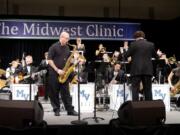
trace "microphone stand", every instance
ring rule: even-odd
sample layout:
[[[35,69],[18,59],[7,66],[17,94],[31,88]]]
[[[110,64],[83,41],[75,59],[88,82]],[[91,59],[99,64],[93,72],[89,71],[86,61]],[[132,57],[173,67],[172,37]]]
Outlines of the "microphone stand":
[[[104,118],[98,117],[96,115],[96,109],[97,111],[96,106],[96,90],[97,86],[96,85],[97,77],[96,68],[95,71],[95,84],[94,97],[94,117],[88,117],[83,119],[83,120],[88,119],[94,119],[97,124],[99,122],[98,119],[103,120],[104,120]]]
[[[123,78],[124,79],[123,82],[123,91],[124,89],[123,96],[123,100],[125,103],[125,93],[126,95],[125,91],[126,87],[125,87],[126,73],[126,66],[125,55],[124,57],[125,53],[124,55],[125,51],[126,50],[123,50],[122,57],[122,61],[124,73]]]
[[[29,82],[30,80],[29,85],[29,101],[33,100],[32,99],[32,95],[31,97],[32,93],[32,67],[30,64],[30,78]],[[22,60],[21,63],[22,61],[22,66],[25,66],[22,68],[26,67],[26,69],[28,65],[27,64],[25,60],[26,53],[24,52],[23,52],[22,56]],[[28,69],[27,68],[27,70],[28,70]]]
[[[29,92],[30,96],[29,97],[29,101],[33,100],[32,99],[31,94],[32,96],[32,67],[30,65],[30,77],[29,88]]]
[[[80,84],[79,80],[80,82],[79,69],[79,61],[78,64],[78,120],[71,121],[71,124],[80,125],[86,125],[89,123],[87,121],[81,120],[80,113]]]

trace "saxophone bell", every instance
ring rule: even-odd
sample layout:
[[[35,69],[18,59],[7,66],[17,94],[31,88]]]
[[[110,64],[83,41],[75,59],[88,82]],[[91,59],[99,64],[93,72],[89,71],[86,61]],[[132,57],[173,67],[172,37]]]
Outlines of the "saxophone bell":
[[[177,61],[175,56],[170,57],[168,58],[168,62],[171,64],[177,64]]]

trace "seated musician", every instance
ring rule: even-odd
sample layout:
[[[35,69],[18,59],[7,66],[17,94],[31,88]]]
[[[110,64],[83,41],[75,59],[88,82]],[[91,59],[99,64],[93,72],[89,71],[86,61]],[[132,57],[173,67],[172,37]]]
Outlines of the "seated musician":
[[[102,57],[103,58],[103,62],[110,63],[110,58],[108,54],[106,53],[104,53]]]
[[[105,75],[106,77],[105,76],[106,80],[106,83],[115,84],[120,84],[124,83],[125,79],[125,74],[123,70],[122,71],[120,62],[117,61],[113,66],[111,69],[107,70]]]
[[[119,52],[115,50],[112,56],[111,61],[111,65],[114,65],[118,60],[119,62],[121,55],[120,57],[120,52]]]
[[[21,67],[18,58],[17,60],[13,60],[10,64],[11,66],[6,69],[6,73],[7,83],[9,85],[15,83],[19,83],[19,77],[18,77],[21,72],[22,72],[22,68]]]
[[[169,75],[168,78],[168,83],[170,86],[170,88],[171,96],[175,96],[176,94],[180,92],[180,62],[178,62],[177,67],[173,69],[172,70]]]
[[[44,54],[44,58],[42,59],[40,63],[38,71],[39,70],[43,71],[42,70],[46,71],[46,73],[42,74],[40,74],[40,80],[39,78],[40,82],[41,83],[44,85],[44,100],[47,101],[48,99],[48,95],[49,91],[48,86],[48,58],[47,60],[48,56],[48,52],[45,52]]]
[[[71,74],[72,75],[68,78],[73,80],[70,81],[72,82],[70,83],[77,83],[77,79],[80,83],[83,82],[85,81],[83,80],[87,80],[87,73],[85,71],[85,66],[86,60],[84,56],[77,51],[75,51],[74,54],[72,61],[71,60],[72,64],[76,65],[75,66],[75,72]],[[79,73],[79,81],[78,78],[78,71]]]
[[[22,78],[22,83],[35,83],[37,80],[38,79],[37,76],[35,76],[34,72],[35,74],[38,70],[38,68],[33,65],[33,57],[31,55],[27,55],[25,58],[25,65],[23,65],[23,71],[22,71],[24,76]]]
[[[48,52],[45,52],[44,55],[44,57],[41,61],[39,65],[38,71],[42,72],[41,71],[43,72],[40,74],[40,83],[45,84],[47,84],[48,70],[48,65],[49,67],[48,61],[47,57],[48,59]]]

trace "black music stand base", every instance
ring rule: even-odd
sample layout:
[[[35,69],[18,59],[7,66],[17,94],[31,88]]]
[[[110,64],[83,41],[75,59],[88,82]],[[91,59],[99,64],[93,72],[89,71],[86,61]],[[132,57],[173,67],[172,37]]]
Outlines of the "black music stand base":
[[[95,74],[95,86],[94,86],[94,117],[88,117],[83,119],[83,120],[87,120],[87,119],[94,119],[96,123],[99,123],[99,120],[97,119],[104,120],[104,118],[101,118],[101,117],[96,117],[96,110],[98,109],[96,108],[96,98],[97,96],[96,96],[96,90],[97,90],[97,74],[96,74],[96,68],[97,68],[97,65],[96,65],[96,68],[94,69],[94,74]],[[98,66],[99,66],[99,63]],[[97,63],[96,63],[97,64]]]
[[[98,117],[86,117],[88,118],[84,118],[83,120],[91,119],[95,119],[93,120],[97,123],[99,123],[99,120],[97,119],[104,120],[104,118]]]
[[[78,125],[87,125],[89,123],[87,121],[79,120],[74,120],[76,121],[71,121],[71,124]]]

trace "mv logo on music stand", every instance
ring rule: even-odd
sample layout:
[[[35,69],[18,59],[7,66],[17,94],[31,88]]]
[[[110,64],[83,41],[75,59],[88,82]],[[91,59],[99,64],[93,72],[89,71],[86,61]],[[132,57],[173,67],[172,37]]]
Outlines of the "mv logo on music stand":
[[[167,84],[160,85],[162,84],[158,85],[160,84],[153,84],[152,86],[152,90],[153,100],[158,100],[159,99],[163,100],[163,101],[165,105],[166,111],[170,111],[170,98],[169,85]]]
[[[23,89],[19,89],[19,91],[17,88],[16,93],[16,97],[19,98],[23,98],[24,100],[28,100],[29,98],[29,94],[25,93]]]
[[[80,94],[84,99],[85,97],[85,99],[87,102],[90,96],[90,94],[86,93],[85,94],[85,90],[81,90],[80,93]]]
[[[117,89],[117,99],[119,97],[123,97],[124,95],[124,90],[122,89]],[[125,93],[125,102],[128,98],[129,94],[127,93]]]
[[[132,98],[130,88],[129,86],[126,86],[125,92],[124,89],[123,85],[115,84],[113,84],[110,88],[108,92],[109,92],[110,100],[110,109],[113,110],[118,110],[120,105],[125,101],[131,100]]]
[[[164,100],[166,96],[166,93],[163,93],[161,89],[154,89],[154,96],[160,97],[160,99]]]
[[[12,91],[12,100],[29,100],[30,96],[30,85],[28,84],[12,84],[10,87]],[[31,100],[34,100],[36,95],[37,95],[38,88],[36,84],[32,84],[31,89]]]

